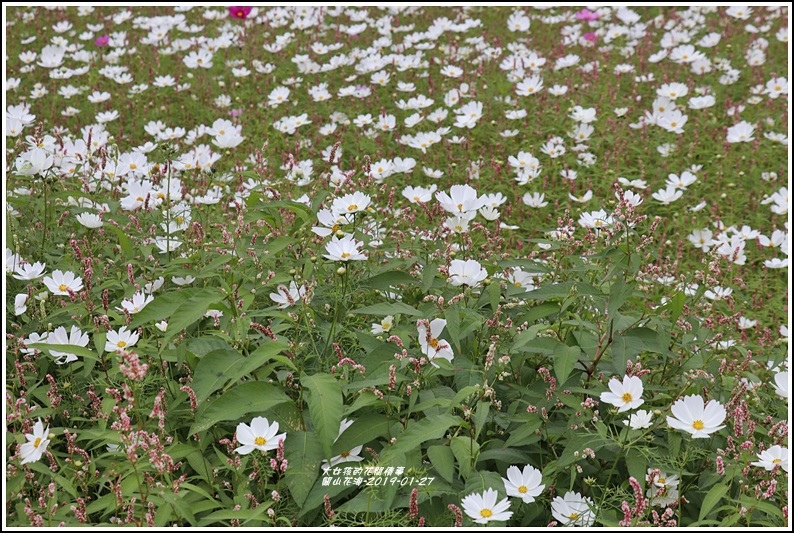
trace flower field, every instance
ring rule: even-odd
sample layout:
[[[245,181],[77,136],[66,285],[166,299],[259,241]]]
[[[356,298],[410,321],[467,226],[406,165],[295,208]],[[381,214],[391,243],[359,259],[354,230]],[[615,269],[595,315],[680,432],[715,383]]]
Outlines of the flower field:
[[[787,7],[260,7],[244,6],[6,7],[5,125],[5,523],[10,526],[266,527],[577,526],[785,527],[789,522],[789,12]]]

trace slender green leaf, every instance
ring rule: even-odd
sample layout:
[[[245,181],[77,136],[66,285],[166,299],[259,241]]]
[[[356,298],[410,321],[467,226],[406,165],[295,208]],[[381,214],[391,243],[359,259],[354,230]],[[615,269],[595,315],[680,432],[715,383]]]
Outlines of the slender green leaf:
[[[451,439],[450,443],[450,447],[458,463],[460,476],[463,480],[467,480],[476,461],[479,450],[479,446],[474,440],[469,437],[458,436]]]
[[[276,385],[263,382],[245,382],[227,391],[217,398],[200,406],[196,414],[196,421],[187,432],[191,435],[203,431],[222,421],[236,420],[249,413],[253,413],[257,416],[267,416],[268,411],[278,405],[292,400]]]
[[[578,360],[580,353],[580,348],[577,346],[567,346],[563,344],[558,344],[554,350],[554,371],[559,383],[561,384],[565,383]]]
[[[182,302],[176,310],[170,316],[168,320],[168,328],[163,337],[163,345],[166,345],[171,339],[177,335],[184,329],[203,317],[212,304],[216,304],[222,300],[227,296],[219,289],[203,289],[194,294],[188,299]]]
[[[228,382],[235,368],[239,368],[244,359],[240,353],[234,350],[226,349],[222,349],[213,351],[205,355],[199,362],[195,370],[192,385],[198,404],[201,405],[212,393],[221,388]]]
[[[453,305],[445,310],[446,328],[457,354],[461,351],[460,346],[461,335],[460,328],[460,310],[457,305]]]
[[[395,443],[385,449],[381,456],[382,463],[388,463],[391,457],[399,453],[417,453],[421,444],[429,440],[437,439],[442,437],[446,434],[450,427],[460,425],[463,421],[460,417],[447,414],[431,415],[417,422],[410,423],[404,432],[397,436]]]
[[[411,316],[421,317],[425,314],[411,306],[400,302],[383,302],[356,309],[357,310],[350,311],[355,314],[363,314],[383,316],[389,315],[400,314]]]
[[[39,342],[37,343],[31,343],[27,345],[29,348],[33,348],[41,351],[45,351],[50,353],[54,350],[60,352],[71,354],[88,359],[96,360],[100,359],[97,353],[85,347],[69,344],[52,344],[45,342]]]
[[[487,421],[491,405],[489,401],[480,401],[477,405],[475,413],[472,419],[475,430],[475,440],[478,438]]]
[[[719,484],[712,487],[706,495],[700,507],[699,517],[698,520],[701,521],[705,519],[709,514],[721,501],[728,491],[728,486],[724,484]]]
[[[328,460],[332,457],[332,450],[334,442],[338,436],[344,408],[342,392],[338,380],[330,374],[319,373],[310,376],[302,373],[300,380],[302,386],[306,388],[309,393],[306,399],[311,419],[325,455]]]
[[[455,469],[455,458],[452,450],[449,446],[439,445],[428,446],[427,452],[428,458],[436,471],[445,481],[452,483]]]
[[[304,503],[319,475],[321,462],[324,456],[321,444],[314,432],[298,432],[289,434],[289,445],[285,447],[285,456],[290,465],[285,474],[285,481],[293,499],[299,507]]]
[[[387,436],[389,432],[392,423],[386,415],[373,413],[364,415],[355,419],[352,425],[345,430],[333,446],[333,456],[349,450],[356,446],[366,444],[376,438]]]
[[[283,341],[275,341],[267,340],[247,356],[239,366],[230,373],[230,379],[235,380],[247,376],[263,366],[268,362],[272,360],[277,360],[292,370],[297,370],[293,362],[286,357],[279,357],[279,353],[289,348],[289,344]],[[262,380],[265,376],[258,375]]]

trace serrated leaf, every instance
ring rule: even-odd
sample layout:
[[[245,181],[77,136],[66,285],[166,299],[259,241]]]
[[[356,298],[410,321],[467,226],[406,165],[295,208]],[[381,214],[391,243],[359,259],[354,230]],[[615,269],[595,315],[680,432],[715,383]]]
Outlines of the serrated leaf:
[[[307,389],[309,393],[306,399],[311,419],[320,442],[326,459],[331,459],[333,445],[339,433],[344,408],[342,392],[338,380],[330,374],[319,373],[312,375],[302,374],[300,380],[302,386]]]
[[[199,407],[196,416],[196,421],[187,432],[191,435],[203,431],[222,421],[236,420],[249,413],[253,413],[257,416],[267,416],[268,411],[276,406],[292,401],[289,397],[275,385],[263,382],[246,382],[227,391],[217,398]]]

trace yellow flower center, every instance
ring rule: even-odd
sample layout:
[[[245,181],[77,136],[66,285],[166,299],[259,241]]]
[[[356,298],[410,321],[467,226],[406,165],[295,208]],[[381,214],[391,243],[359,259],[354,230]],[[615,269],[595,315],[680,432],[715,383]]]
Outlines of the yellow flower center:
[[[633,401],[633,397],[630,393],[626,392],[621,397],[623,401],[627,403]]]
[[[118,341],[117,343],[117,347],[119,348],[123,348],[128,344],[124,341]]]
[[[774,464],[777,464],[782,462],[782,459],[778,458],[776,458],[772,460],[773,465]]]
[[[493,514],[493,512],[489,509],[482,509],[480,512],[481,516],[484,518],[490,518]]]
[[[574,512],[569,515],[569,519],[572,521],[576,521],[579,517],[579,513]]]
[[[344,252],[341,254],[341,258],[345,259],[349,257],[350,257],[351,254],[346,252]]]
[[[339,455],[343,458],[346,458],[350,456],[350,452],[348,451],[344,452]]]
[[[66,286],[68,285],[63,284],[59,285],[59,290],[64,292],[67,291],[68,287]]]
[[[666,484],[666,478],[662,477],[660,477],[657,479],[657,483],[662,484],[662,485]]]
[[[137,165],[133,163],[132,162],[129,166],[130,169],[132,170],[137,169]]]
[[[34,441],[34,448],[38,448],[40,445],[42,441],[42,439],[43,438],[39,437]]]
[[[518,492],[523,494],[527,492],[528,492],[528,488],[525,486],[523,485],[517,488]]]
[[[692,427],[697,430],[702,430],[705,426],[702,420],[696,420],[692,423]]]
[[[435,338],[432,338],[429,343],[430,346],[435,349],[438,345],[439,344],[439,340]]]
[[[346,209],[350,212],[357,210],[358,208],[357,204],[352,204]]]
[[[254,441],[255,445],[260,446],[266,445],[267,441],[264,437],[260,436],[259,436],[254,439]]]

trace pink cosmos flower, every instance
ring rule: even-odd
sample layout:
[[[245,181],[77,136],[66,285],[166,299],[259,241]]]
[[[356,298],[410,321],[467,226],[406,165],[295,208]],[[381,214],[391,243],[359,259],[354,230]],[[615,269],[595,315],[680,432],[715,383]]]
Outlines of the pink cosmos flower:
[[[600,15],[596,12],[591,11],[586,8],[576,13],[576,19],[580,20],[591,21],[599,19]]]
[[[95,41],[95,45],[100,47],[107,46],[109,43],[109,36],[107,35],[100,35]]]
[[[595,42],[597,39],[597,35],[593,32],[588,32],[583,35],[584,39],[591,42]]]
[[[245,19],[250,13],[252,9],[252,6],[229,6],[229,14],[231,18]]]

